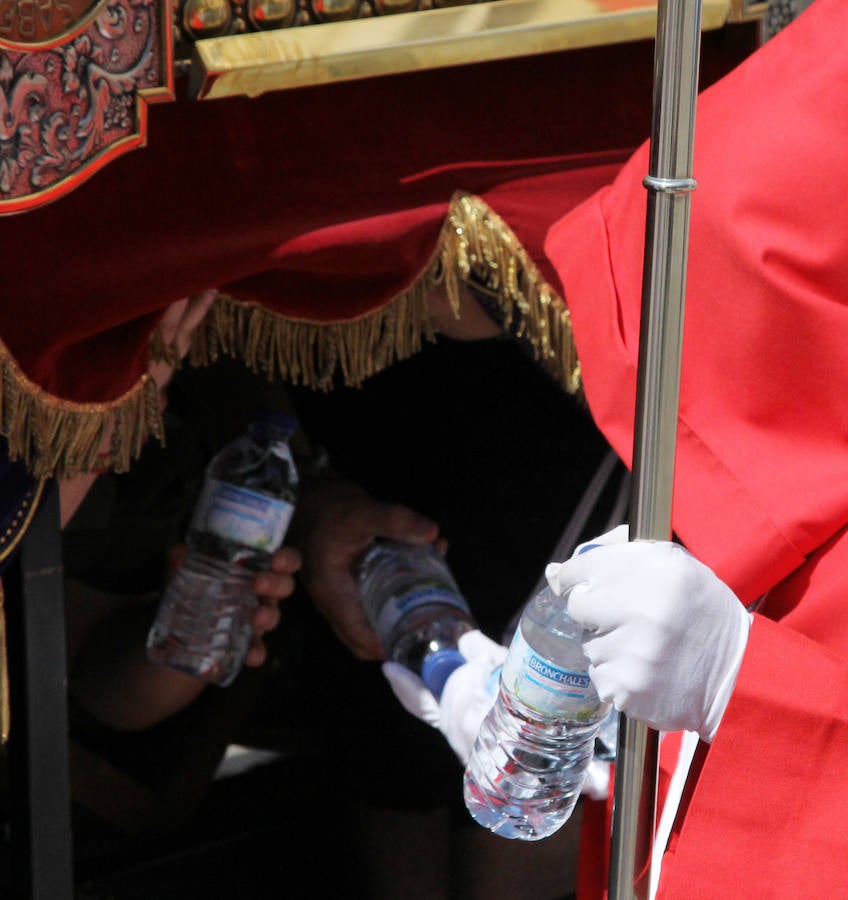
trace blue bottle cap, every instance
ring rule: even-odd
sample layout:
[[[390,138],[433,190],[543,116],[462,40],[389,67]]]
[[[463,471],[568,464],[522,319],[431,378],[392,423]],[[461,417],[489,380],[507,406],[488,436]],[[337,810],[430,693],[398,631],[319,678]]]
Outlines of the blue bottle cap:
[[[421,676],[425,685],[435,697],[439,699],[448,678],[456,669],[467,661],[463,655],[456,649],[443,649],[429,655],[423,660]]]
[[[581,548],[578,552],[578,555],[580,555],[598,547],[603,546],[600,544],[590,543]]]

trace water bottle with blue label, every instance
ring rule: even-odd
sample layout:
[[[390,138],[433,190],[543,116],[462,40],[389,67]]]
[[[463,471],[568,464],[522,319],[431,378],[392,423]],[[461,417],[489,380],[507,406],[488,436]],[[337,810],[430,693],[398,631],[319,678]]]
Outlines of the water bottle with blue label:
[[[262,411],[255,416],[246,434],[229,443],[210,461],[188,531],[186,558],[166,589],[147,639],[147,659],[225,687],[232,682],[242,667],[252,636],[251,616],[258,603],[252,584],[257,572],[267,569],[272,554],[281,546],[293,514],[297,497],[298,477],[289,442],[298,425],[293,417],[274,411]]]
[[[358,564],[359,595],[366,615],[379,638],[388,659],[398,662],[418,674],[432,694],[438,699],[450,674],[465,661],[457,646],[459,636],[475,627],[470,611],[441,553],[433,545],[415,546],[388,540],[378,540],[365,552]]]
[[[481,728],[464,775],[464,801],[471,815],[480,825],[505,838],[533,841],[552,835],[566,822],[575,807],[592,756],[598,729],[610,710],[610,705],[600,700],[587,672],[589,664],[581,648],[581,628],[567,616],[566,601],[546,586],[526,605],[502,669],[498,697]]]

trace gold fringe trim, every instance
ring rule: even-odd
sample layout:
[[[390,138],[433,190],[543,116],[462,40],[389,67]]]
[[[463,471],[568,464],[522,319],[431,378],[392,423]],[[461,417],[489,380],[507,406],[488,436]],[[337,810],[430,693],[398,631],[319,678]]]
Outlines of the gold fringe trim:
[[[194,365],[209,365],[222,355],[240,358],[255,372],[321,390],[330,390],[338,374],[346,386],[359,386],[369,377],[420,350],[424,341],[435,339],[427,302],[431,290],[443,283],[455,315],[461,316],[462,284],[472,283],[492,297],[500,309],[504,332],[527,343],[542,366],[555,377],[569,394],[580,394],[582,387],[569,310],[545,280],[508,225],[478,197],[459,193],[453,197],[435,253],[414,284],[383,307],[356,320],[339,323],[319,323],[290,319],[256,304],[220,295],[207,316],[206,326],[195,331],[188,360]]]
[[[149,350],[150,358],[154,361],[160,361],[165,363],[176,370],[181,366],[182,359],[176,346],[172,343],[166,343],[162,333],[161,326],[157,325],[151,337]]]
[[[156,384],[145,374],[138,383],[121,397],[105,403],[77,403],[61,399],[41,389],[22,372],[4,344],[0,343],[0,433],[7,439],[10,459],[23,461],[36,479],[50,476],[67,477],[98,470],[127,471],[150,434],[164,440],[164,429]]]
[[[7,644],[4,596],[2,583],[0,581],[0,746],[5,745],[9,739],[11,717],[10,712],[8,664],[7,657]]]
[[[441,259],[448,296],[457,315],[460,308],[460,287],[463,282],[482,288],[499,305],[504,332],[530,344],[537,360],[571,395],[580,393],[582,388],[580,365],[577,356],[570,314],[564,302],[549,285],[507,224],[478,197],[458,193],[452,200],[441,242]]]
[[[209,365],[222,355],[239,358],[256,373],[328,391],[338,375],[346,386],[359,386],[369,377],[420,350],[424,342],[436,339],[427,300],[433,289],[443,284],[455,315],[461,317],[462,287],[468,283],[485,292],[498,307],[504,332],[530,345],[537,360],[573,395],[582,392],[581,376],[568,308],[547,283],[508,225],[478,197],[460,193],[453,196],[434,255],[414,283],[382,308],[351,321],[320,323],[286,318],[259,305],[220,295],[193,336],[188,360],[195,365]],[[0,340],[0,433],[8,439],[10,458],[23,460],[37,479],[53,475],[67,477],[98,470],[126,471],[150,435],[165,439],[156,384],[147,376],[120,398],[107,403],[73,403],[48,394],[27,378]],[[173,354],[156,330],[151,341],[151,358],[170,358]]]
[[[188,359],[192,365],[209,365],[222,355],[240,358],[252,370],[272,380],[277,378],[321,390],[330,390],[338,373],[347,386],[360,386],[365,379],[420,350],[425,340],[435,340],[435,334],[429,319],[427,297],[437,282],[438,265],[431,265],[412,287],[381,309],[354,320],[338,323],[319,323],[288,319],[261,306],[221,294],[208,313],[205,326],[194,333]]]

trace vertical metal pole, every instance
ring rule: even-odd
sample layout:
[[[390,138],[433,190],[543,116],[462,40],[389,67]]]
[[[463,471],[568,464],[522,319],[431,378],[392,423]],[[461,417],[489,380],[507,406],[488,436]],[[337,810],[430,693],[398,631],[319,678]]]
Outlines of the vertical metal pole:
[[[671,508],[678,411],[683,317],[691,191],[697,186],[691,175],[699,59],[700,25],[700,0],[659,0],[656,44],[650,170],[644,181],[648,193],[631,506],[630,540],[667,540],[671,534]],[[655,830],[658,734],[645,726],[621,715],[617,750],[609,886],[610,900],[647,897],[650,889],[650,864]]]
[[[12,721],[10,731],[12,890],[14,900],[69,900],[73,895],[73,872],[66,685],[65,622],[58,487],[54,484],[48,491],[23,540],[17,559],[4,578],[8,611],[9,667]]]

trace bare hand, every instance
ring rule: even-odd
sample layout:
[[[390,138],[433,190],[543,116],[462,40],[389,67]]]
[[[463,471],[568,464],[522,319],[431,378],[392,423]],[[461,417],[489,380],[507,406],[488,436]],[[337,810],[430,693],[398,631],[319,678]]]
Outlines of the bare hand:
[[[217,297],[218,293],[217,289],[208,289],[196,295],[176,301],[169,306],[159,323],[159,330],[162,341],[169,350],[170,359],[151,362],[148,370],[160,391],[160,399],[164,409],[165,401],[165,391],[181,361],[185,358],[190,348],[192,336],[197,327],[202,323],[209,309]]]
[[[268,570],[257,574],[253,583],[259,602],[252,616],[253,633],[245,661],[245,666],[260,667],[268,657],[263,637],[278,626],[281,616],[279,607],[281,601],[291,596],[295,588],[294,574],[301,568],[301,553],[292,546],[286,546],[279,549],[272,555]],[[186,545],[180,544],[170,548],[168,566],[173,569],[177,569],[186,555]]]
[[[267,652],[264,642],[264,635],[276,628],[280,621],[280,601],[291,596],[295,588],[294,574],[301,568],[301,555],[294,547],[283,547],[274,553],[271,559],[269,570],[258,575],[254,581],[254,588],[258,594],[259,603],[252,617],[253,635],[245,661],[246,666],[256,667],[261,666],[267,658]]]
[[[419,545],[434,543],[443,551],[447,548],[436,523],[403,505],[378,501],[357,485],[343,480],[333,480],[318,486],[301,501],[296,529],[304,559],[301,578],[316,607],[327,620],[339,638],[357,658],[365,660],[383,659],[385,655],[360,603],[353,568],[355,561],[377,536]]]
[[[444,284],[440,284],[431,291],[427,299],[428,307],[431,323],[435,331],[451,339],[459,341],[470,341],[491,338],[501,335],[503,331],[485,311],[463,283],[459,284],[459,305],[457,310],[453,308],[448,297]]]

